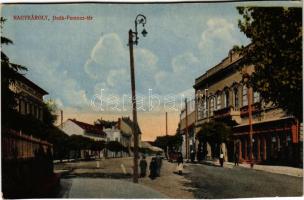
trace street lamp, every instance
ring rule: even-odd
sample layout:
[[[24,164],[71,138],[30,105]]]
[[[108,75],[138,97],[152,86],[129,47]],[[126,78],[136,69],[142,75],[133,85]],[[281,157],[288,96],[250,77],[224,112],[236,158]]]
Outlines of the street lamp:
[[[136,16],[135,23],[135,29],[134,33],[131,28],[129,31],[129,34],[128,43],[130,55],[130,65],[131,81],[132,101],[132,105],[133,125],[134,147],[134,160],[133,177],[133,181],[134,183],[138,183],[138,137],[137,118],[136,99],[136,97],[134,67],[134,65],[133,44],[137,45],[139,37],[138,36],[137,25],[142,24],[143,27],[142,34],[144,37],[148,34],[144,27],[146,23],[146,18],[143,14],[139,14]]]

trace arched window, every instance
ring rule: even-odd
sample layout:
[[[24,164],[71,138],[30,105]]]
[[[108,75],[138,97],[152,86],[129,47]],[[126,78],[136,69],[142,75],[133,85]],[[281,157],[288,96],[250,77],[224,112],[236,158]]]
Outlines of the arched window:
[[[221,94],[218,94],[216,97],[216,110],[222,109],[221,108]]]
[[[236,88],[238,87],[234,88],[234,109],[238,109],[239,107],[239,99],[238,92],[238,88]]]
[[[226,90],[224,93],[224,107],[228,107],[230,103],[229,100],[229,90]]]
[[[214,99],[216,98],[212,97],[210,99],[210,116],[213,116],[213,113],[215,104],[215,100]]]
[[[243,85],[242,94],[242,106],[247,106],[248,104],[248,100],[247,95],[248,89],[246,85]]]

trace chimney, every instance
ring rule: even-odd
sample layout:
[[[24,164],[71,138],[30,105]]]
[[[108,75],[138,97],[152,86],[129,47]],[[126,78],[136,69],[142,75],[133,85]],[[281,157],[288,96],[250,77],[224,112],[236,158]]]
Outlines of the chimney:
[[[167,115],[167,111],[166,113],[166,137],[168,134],[168,124]]]
[[[61,114],[61,129],[63,129],[63,110],[60,110]]]
[[[121,118],[118,118],[118,129],[121,130]]]
[[[229,52],[229,56],[228,54],[229,58],[230,64],[232,61],[232,56],[233,52],[232,48]]]

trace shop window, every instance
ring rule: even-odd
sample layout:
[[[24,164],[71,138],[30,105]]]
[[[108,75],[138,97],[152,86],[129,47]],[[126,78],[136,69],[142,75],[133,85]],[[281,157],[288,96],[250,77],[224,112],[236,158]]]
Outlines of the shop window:
[[[246,85],[243,86],[242,95],[242,106],[247,106],[248,104],[248,100],[247,96],[248,88],[247,89]]]

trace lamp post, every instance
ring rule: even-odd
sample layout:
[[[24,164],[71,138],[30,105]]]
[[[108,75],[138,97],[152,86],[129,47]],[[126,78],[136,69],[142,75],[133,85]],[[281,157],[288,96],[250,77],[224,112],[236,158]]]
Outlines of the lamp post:
[[[132,101],[132,105],[133,125],[134,147],[134,157],[133,178],[133,182],[138,184],[138,141],[139,143],[138,138],[137,119],[137,118],[136,97],[134,67],[134,59],[133,48],[133,44],[137,45],[139,37],[138,36],[137,25],[142,24],[144,28],[146,22],[146,18],[143,14],[138,14],[135,19],[135,31],[132,31],[132,29],[129,30],[129,34],[128,43],[130,55],[130,65],[131,81]],[[145,37],[147,35],[147,31],[143,28],[142,35]]]

